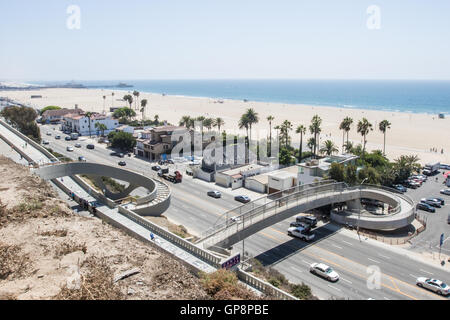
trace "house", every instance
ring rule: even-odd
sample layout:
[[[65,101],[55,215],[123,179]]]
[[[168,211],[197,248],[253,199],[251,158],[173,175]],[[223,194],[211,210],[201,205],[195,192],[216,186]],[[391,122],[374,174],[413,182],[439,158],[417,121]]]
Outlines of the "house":
[[[291,166],[285,168],[274,171],[273,167],[269,167],[262,173],[258,175],[250,177],[245,180],[245,188],[256,192],[263,193],[272,193],[287,189],[299,185],[298,174],[298,170],[297,166]]]
[[[135,131],[135,128],[131,126],[127,125],[122,125],[120,126],[115,129],[117,133],[118,132],[124,132],[129,133],[133,135],[134,135]]]
[[[83,113],[81,114],[69,114],[64,116],[63,119],[62,130],[66,132],[77,133],[82,136],[93,135],[100,135],[102,132],[95,127],[97,123],[106,125],[106,129],[103,133],[106,135],[113,131],[115,131],[118,125],[118,120],[114,119],[109,116],[104,115],[96,113],[89,118]]]
[[[243,186],[245,178],[252,176],[257,175],[263,170],[264,166],[256,164],[250,164],[248,165],[240,166],[236,168],[229,170],[218,172],[216,174],[215,180],[217,185],[222,186],[227,188],[230,187],[234,190],[239,188]]]
[[[67,109],[49,110],[45,111],[42,115],[42,117],[41,121],[44,123],[58,123],[62,121],[64,117],[65,116],[71,114],[77,115],[84,114],[84,110],[76,108],[74,109]]]
[[[137,139],[137,144],[135,150],[135,154],[140,157],[153,161],[158,160],[164,157],[163,155],[170,154],[173,148],[177,143],[176,141],[173,142],[171,141],[172,135],[176,130],[185,130],[185,127],[173,126],[163,126],[159,127],[155,127],[141,132],[141,138]]]
[[[354,165],[359,157],[352,154],[341,154],[343,155],[331,156],[317,160],[311,160],[311,161],[298,164],[299,170],[299,174],[302,175],[314,177],[323,177],[328,174],[332,163],[337,163],[345,165],[352,164]]]

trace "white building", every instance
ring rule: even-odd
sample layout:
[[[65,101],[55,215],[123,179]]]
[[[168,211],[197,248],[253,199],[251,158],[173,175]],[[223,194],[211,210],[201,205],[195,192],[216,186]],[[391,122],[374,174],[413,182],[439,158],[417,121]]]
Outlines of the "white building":
[[[119,124],[117,119],[114,119],[109,116],[98,114],[94,114],[89,118],[84,114],[71,114],[64,116],[62,127],[63,131],[75,132],[82,136],[93,135],[100,135],[103,133],[95,127],[97,123],[104,124],[107,128],[104,132],[105,136],[106,135],[115,130]]]

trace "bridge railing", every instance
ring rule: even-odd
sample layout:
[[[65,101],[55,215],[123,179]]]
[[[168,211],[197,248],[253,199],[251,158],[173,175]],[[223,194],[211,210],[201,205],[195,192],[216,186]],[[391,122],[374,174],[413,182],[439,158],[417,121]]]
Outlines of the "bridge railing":
[[[323,195],[323,193],[338,192],[342,192],[346,190],[347,186],[345,183],[329,183],[325,185],[317,185],[317,184],[301,186],[302,190],[290,194],[284,195],[280,198],[273,200],[266,200],[264,203],[257,205],[253,203],[249,210],[239,215],[234,216],[230,219],[231,214],[238,213],[235,211],[230,211],[226,213],[225,220],[224,222],[217,224],[202,234],[202,240],[218,232],[226,229],[230,229],[231,226],[236,225],[236,229],[232,228],[233,229],[232,233],[245,228],[245,224],[252,224],[257,216],[263,215],[263,219],[286,209],[292,202],[297,201],[300,199],[307,201],[312,201],[317,199]],[[271,215],[265,215],[266,212],[271,212]]]

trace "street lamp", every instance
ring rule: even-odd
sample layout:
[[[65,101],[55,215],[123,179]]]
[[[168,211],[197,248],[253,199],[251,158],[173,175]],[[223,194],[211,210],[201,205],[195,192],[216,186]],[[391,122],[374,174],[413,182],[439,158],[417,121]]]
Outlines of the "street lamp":
[[[357,231],[360,241],[361,241],[359,233],[360,227],[360,221],[362,208],[361,207],[362,190],[362,186],[367,179],[368,181],[368,178],[366,178],[361,182],[360,187],[360,198],[359,209],[358,222]]]

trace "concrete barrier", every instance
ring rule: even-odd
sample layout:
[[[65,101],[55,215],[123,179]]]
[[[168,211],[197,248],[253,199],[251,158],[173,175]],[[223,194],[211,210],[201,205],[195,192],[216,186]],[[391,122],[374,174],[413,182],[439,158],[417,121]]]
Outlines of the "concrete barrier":
[[[16,146],[4,136],[1,134],[0,133],[0,138],[7,144],[17,152],[30,163],[34,162],[25,152]]]

